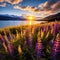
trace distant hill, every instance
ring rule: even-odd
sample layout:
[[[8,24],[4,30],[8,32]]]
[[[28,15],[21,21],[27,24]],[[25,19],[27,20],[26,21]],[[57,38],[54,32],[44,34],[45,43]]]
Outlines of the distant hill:
[[[37,20],[39,21],[56,21],[54,20],[60,21],[60,13],[56,13],[58,14],[51,15],[46,17],[42,19]]]
[[[0,15],[0,20],[18,20],[25,21],[27,19],[22,16],[18,16],[5,14],[6,15]],[[52,15],[46,17],[42,19],[34,19],[37,21],[53,21],[58,20],[59,22],[60,18],[60,11],[59,13]]]
[[[22,21],[26,19],[22,17],[24,16],[19,16],[11,15],[5,14],[7,15],[0,15],[0,20],[22,20]]]

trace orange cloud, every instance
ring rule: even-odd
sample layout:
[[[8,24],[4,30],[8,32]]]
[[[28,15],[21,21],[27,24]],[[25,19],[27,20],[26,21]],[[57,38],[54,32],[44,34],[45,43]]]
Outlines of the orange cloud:
[[[23,6],[23,7],[15,5],[14,8],[14,9],[18,9],[24,11],[28,11],[32,13],[33,12],[35,14],[37,14],[41,16],[42,17],[50,15],[56,13],[60,12],[60,1],[54,2],[55,1],[50,2],[52,1],[47,1],[44,3],[42,3],[38,5],[38,7],[27,6]]]
[[[14,9],[19,9],[24,11],[28,10],[26,11],[32,11],[36,10],[36,7],[26,6],[21,7],[17,5],[16,6],[15,4]]]
[[[60,9],[60,1],[59,1],[53,5],[52,8],[53,10]]]
[[[46,12],[46,14],[49,14],[47,15],[60,12],[60,1],[59,0],[56,2],[55,2],[51,0],[52,1],[47,1],[44,3],[38,5],[40,11]]]
[[[60,1],[56,2],[55,4],[51,5],[51,9],[47,11],[48,13],[53,14],[51,13],[56,13],[60,12]]]
[[[13,4],[18,4],[24,0],[4,0],[7,2]]]
[[[24,10],[33,11],[37,8],[35,7],[29,6],[28,6],[21,7],[21,10]]]
[[[4,0],[0,0],[1,3],[5,1]]]

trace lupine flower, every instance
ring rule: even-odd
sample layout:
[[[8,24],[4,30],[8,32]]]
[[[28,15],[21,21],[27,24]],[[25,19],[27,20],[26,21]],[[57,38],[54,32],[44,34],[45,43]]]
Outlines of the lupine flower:
[[[56,22],[52,24],[51,28],[51,32],[54,36],[58,33],[59,29],[58,25],[59,26],[60,25]]]
[[[7,38],[6,32],[4,32],[5,36],[4,34],[5,40],[9,41],[8,40],[8,36]]]
[[[32,34],[36,34],[36,27],[33,27],[32,32]]]
[[[34,27],[32,30],[32,34],[34,34]]]
[[[53,33],[54,29],[52,24],[51,29],[51,34],[55,35],[54,34],[54,31]]]
[[[41,30],[41,37],[42,39],[44,35],[44,31]]]
[[[23,32],[21,30],[21,37],[23,37]]]
[[[22,53],[21,45],[18,45],[18,52],[19,54]]]
[[[48,31],[45,38],[48,38],[50,32]]]
[[[7,38],[8,38],[9,42],[11,39],[10,33]]]
[[[31,48],[32,46],[32,35],[33,34],[29,33],[28,39],[27,43],[28,41],[28,47]]]
[[[9,41],[14,42],[15,36],[16,35],[13,35],[9,30],[9,36],[7,37]]]
[[[23,37],[26,36],[26,30],[23,30]]]
[[[60,55],[60,34],[57,34],[56,39],[54,42],[54,44],[52,48],[52,51],[51,58],[56,58],[53,60],[58,60]]]
[[[10,54],[12,57],[14,53],[13,48],[11,43],[8,43],[7,49],[9,54]]]
[[[7,37],[10,42],[13,38],[11,32],[10,34],[10,30],[9,33],[8,37]]]
[[[16,32],[16,39],[17,41],[20,37],[20,33],[18,33],[17,29]]]
[[[8,50],[8,55],[9,53],[12,57],[13,54],[13,52],[12,43],[11,45],[7,39],[6,41],[6,37],[2,36],[1,35],[2,42],[3,40],[3,45],[5,49],[6,53]]]
[[[48,26],[45,27],[45,32],[47,33],[49,30]]]
[[[37,41],[35,50],[36,52],[36,57],[39,58],[42,56],[42,43],[40,42],[39,44]]]
[[[56,20],[55,23],[53,25],[53,30],[54,28],[53,32],[54,36],[56,35],[58,31],[57,30],[57,24],[58,24]]]
[[[35,49],[36,53],[37,60],[38,59],[41,57],[42,57],[42,51],[43,47],[42,46],[42,42],[40,36],[41,35],[36,36],[38,37]]]
[[[3,41],[3,47],[4,47],[6,52],[8,53],[7,48],[7,47]]]

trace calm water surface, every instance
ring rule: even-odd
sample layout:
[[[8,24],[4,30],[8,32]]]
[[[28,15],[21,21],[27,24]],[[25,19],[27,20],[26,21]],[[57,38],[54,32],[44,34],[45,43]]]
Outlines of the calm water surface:
[[[0,24],[0,28],[2,28],[8,26],[19,26],[20,25],[29,24],[29,21],[2,21],[1,19]],[[40,21],[34,21],[33,24],[40,23],[42,22]]]

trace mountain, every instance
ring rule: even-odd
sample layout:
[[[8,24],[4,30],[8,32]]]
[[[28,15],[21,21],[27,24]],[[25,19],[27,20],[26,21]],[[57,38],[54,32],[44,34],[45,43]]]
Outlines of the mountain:
[[[52,15],[46,17],[42,19],[37,20],[39,21],[55,21],[55,20],[59,21],[60,19],[60,11],[59,13]]]
[[[0,15],[0,20],[23,20],[21,21],[26,20],[23,16],[18,16],[5,14],[6,15]]]
[[[25,21],[27,19],[22,16],[10,15],[6,14],[4,15],[0,15],[0,20],[16,20]],[[58,20],[59,22],[60,18],[60,11],[59,13],[52,15],[46,17],[42,19],[39,17],[34,20],[38,21],[53,21]]]

